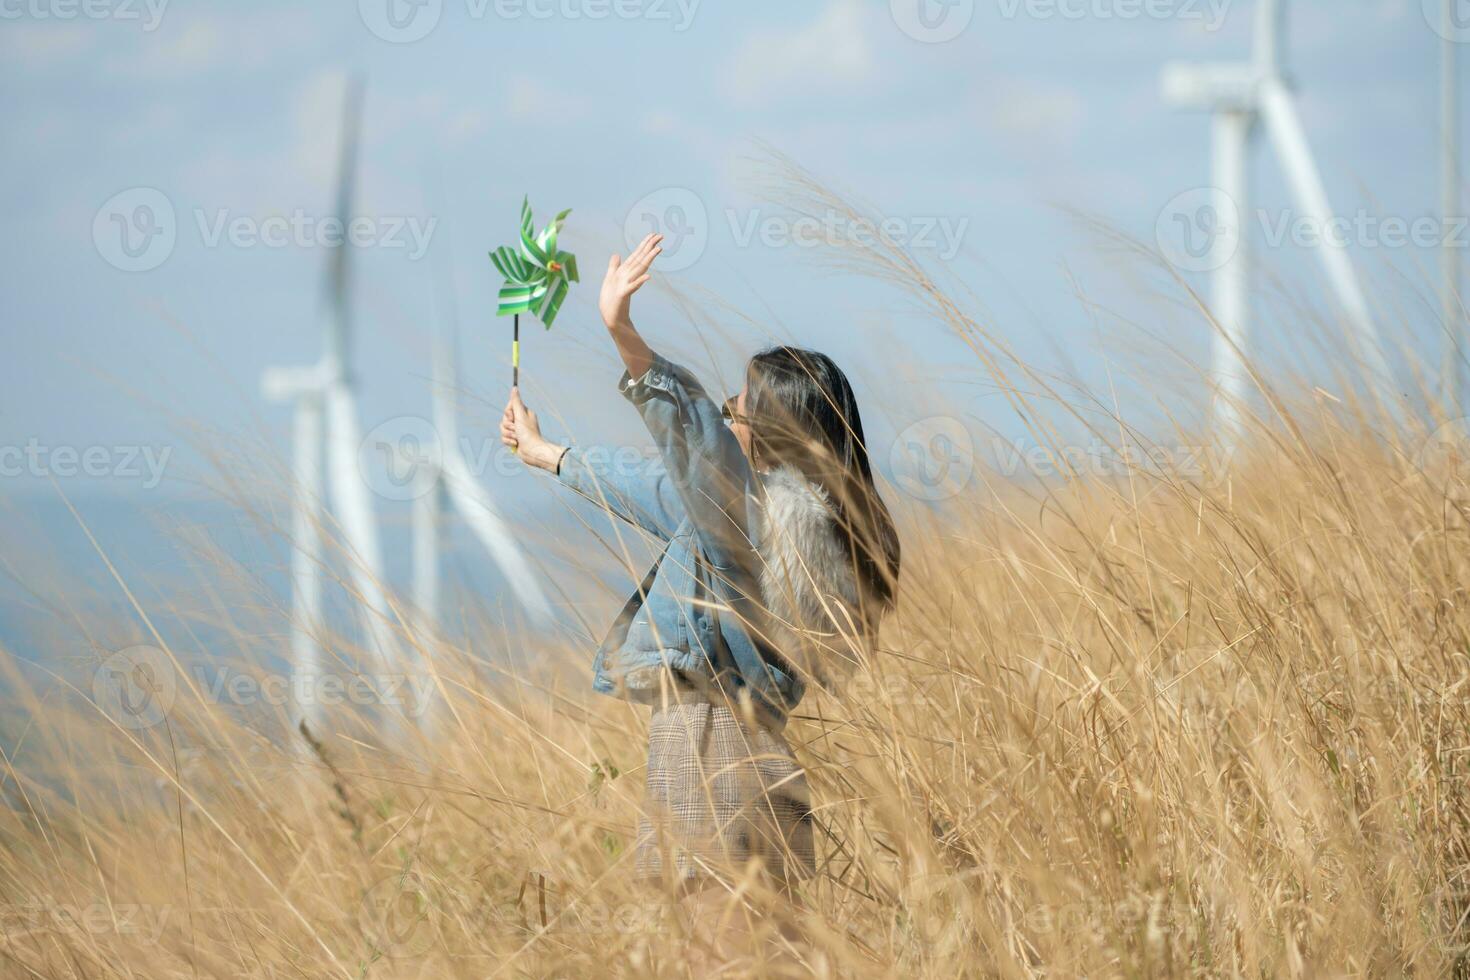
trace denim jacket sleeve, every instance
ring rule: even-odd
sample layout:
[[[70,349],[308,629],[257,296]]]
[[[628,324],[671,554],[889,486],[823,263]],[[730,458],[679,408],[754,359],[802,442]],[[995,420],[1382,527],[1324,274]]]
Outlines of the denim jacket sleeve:
[[[726,572],[754,567],[754,552],[747,526],[746,492],[749,475],[748,462],[735,437],[725,425],[719,408],[689,371],[655,354],[651,368],[640,378],[632,379],[626,371],[619,386],[627,399],[637,407],[660,452],[667,475],[697,533],[705,558],[716,568]]]
[[[625,449],[596,445],[585,447],[571,447],[564,455],[557,473],[560,482],[620,518],[666,541],[672,538],[685,516],[684,507],[662,462]]]

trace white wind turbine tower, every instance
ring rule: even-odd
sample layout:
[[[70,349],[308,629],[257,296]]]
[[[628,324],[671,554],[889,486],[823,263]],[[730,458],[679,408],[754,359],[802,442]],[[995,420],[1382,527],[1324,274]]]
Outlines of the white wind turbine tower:
[[[378,663],[361,667],[396,670],[398,656],[382,574],[382,561],[373,506],[356,461],[362,437],[348,360],[351,329],[350,254],[345,232],[352,218],[362,91],[360,81],[352,80],[344,109],[337,209],[345,239],[333,248],[326,282],[324,348],[320,362],[308,367],[268,368],[262,379],[263,394],[272,401],[294,403],[293,450],[292,656],[295,675],[316,684],[325,669],[318,634],[323,625],[322,593],[323,553],[321,528],[329,522],[327,503],[340,532],[365,639],[378,657]],[[300,706],[301,722],[312,722],[311,697]]]
[[[1444,387],[1444,410],[1451,418],[1460,414],[1460,379],[1463,354],[1461,342],[1462,302],[1459,288],[1461,267],[1460,250],[1449,234],[1453,224],[1460,216],[1460,181],[1458,71],[1457,59],[1459,45],[1455,6],[1460,0],[1444,0],[1440,30],[1442,37],[1441,90],[1441,124],[1442,236],[1442,312],[1445,334],[1442,370]]]
[[[1218,326],[1213,352],[1217,426],[1226,444],[1238,442],[1250,386],[1243,356],[1249,351],[1249,288],[1245,233],[1248,210],[1247,157],[1258,119],[1274,145],[1300,216],[1324,231],[1333,217],[1323,180],[1313,158],[1290,86],[1283,75],[1281,55],[1283,15],[1279,0],[1257,0],[1253,60],[1247,62],[1166,65],[1161,82],[1166,101],[1183,107],[1209,110],[1213,113],[1212,205],[1217,216],[1216,241],[1225,241],[1230,254],[1214,265],[1212,291],[1213,312]],[[1369,305],[1346,250],[1323,236],[1316,249],[1339,308],[1355,336],[1376,396],[1392,384]]]

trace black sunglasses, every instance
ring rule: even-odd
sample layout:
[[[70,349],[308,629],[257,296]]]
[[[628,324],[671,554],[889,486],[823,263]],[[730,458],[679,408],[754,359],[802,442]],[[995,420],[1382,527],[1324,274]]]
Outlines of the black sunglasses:
[[[737,421],[743,421],[743,418],[737,414],[736,409],[738,402],[738,395],[727,398],[722,405],[721,410],[721,414],[724,421],[732,424]]]

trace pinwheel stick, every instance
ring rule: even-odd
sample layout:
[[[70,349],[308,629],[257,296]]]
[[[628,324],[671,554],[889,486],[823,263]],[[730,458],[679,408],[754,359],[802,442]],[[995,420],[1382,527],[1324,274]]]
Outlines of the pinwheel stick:
[[[512,386],[513,390],[519,386],[519,312],[513,315],[512,373]],[[511,452],[518,455],[518,447],[512,446]]]
[[[525,311],[537,316],[549,330],[572,283],[579,281],[575,256],[558,248],[558,237],[569,210],[560,212],[547,226],[536,233],[529,199],[522,199],[519,247],[502,247],[490,252],[490,261],[505,279],[499,292],[497,316],[513,315],[512,379],[514,388],[519,384],[519,315]]]

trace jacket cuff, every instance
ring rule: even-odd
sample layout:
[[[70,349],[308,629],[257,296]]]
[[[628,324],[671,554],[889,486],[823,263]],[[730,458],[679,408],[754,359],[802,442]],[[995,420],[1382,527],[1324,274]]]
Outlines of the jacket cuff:
[[[578,448],[571,445],[564,453],[554,475],[557,480],[564,485],[575,490],[585,485],[586,465]]]
[[[622,395],[635,405],[640,404],[653,396],[654,392],[672,393],[677,383],[676,376],[678,368],[660,355],[654,352],[650,366],[641,377],[634,379],[629,372],[625,370],[619,382],[618,389]]]

